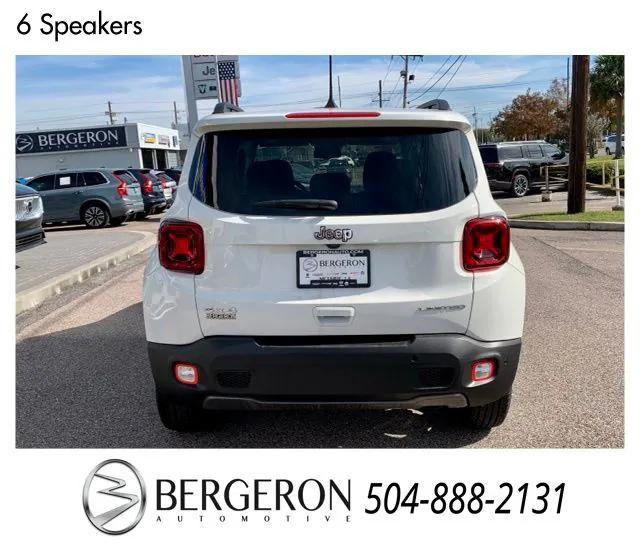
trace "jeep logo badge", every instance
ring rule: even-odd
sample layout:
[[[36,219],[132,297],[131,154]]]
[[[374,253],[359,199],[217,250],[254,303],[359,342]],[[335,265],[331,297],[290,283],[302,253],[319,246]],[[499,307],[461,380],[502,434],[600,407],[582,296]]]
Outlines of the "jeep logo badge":
[[[343,228],[329,229],[324,226],[321,226],[318,232],[314,232],[314,238],[318,240],[341,240],[342,242],[346,242],[350,240],[353,236],[353,231],[348,228]]]

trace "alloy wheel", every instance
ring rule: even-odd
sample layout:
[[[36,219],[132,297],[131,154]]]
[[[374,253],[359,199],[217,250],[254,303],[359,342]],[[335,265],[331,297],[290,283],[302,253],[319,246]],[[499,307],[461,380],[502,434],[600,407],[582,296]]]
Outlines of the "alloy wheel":
[[[97,206],[91,206],[85,210],[84,217],[86,224],[92,227],[99,227],[103,226],[106,222],[106,212],[101,208]]]
[[[528,189],[528,181],[525,175],[517,175],[514,179],[513,186],[514,194],[519,197],[523,196],[527,193]]]

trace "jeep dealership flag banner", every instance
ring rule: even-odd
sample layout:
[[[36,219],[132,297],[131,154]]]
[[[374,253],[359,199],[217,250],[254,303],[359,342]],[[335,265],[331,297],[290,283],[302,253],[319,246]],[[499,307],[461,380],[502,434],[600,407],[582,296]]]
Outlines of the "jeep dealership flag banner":
[[[125,126],[113,126],[111,127],[102,127],[67,130],[62,130],[22,133],[16,135],[16,155],[38,153],[101,149],[123,147],[127,146]]]

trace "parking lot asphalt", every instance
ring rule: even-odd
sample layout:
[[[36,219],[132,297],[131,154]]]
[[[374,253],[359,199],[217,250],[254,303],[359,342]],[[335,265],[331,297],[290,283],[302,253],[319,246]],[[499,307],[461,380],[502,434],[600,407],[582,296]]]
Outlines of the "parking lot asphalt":
[[[624,445],[624,343],[623,233],[529,231],[515,229],[512,236],[527,271],[527,307],[522,357],[514,389],[511,412],[504,425],[489,432],[475,432],[461,427],[446,411],[430,410],[422,414],[406,411],[239,412],[210,417],[206,431],[189,434],[173,433],[162,426],[155,410],[153,383],[147,360],[141,305],[142,274],[146,252],[17,317],[16,378],[16,446],[21,447],[380,447],[403,448],[457,447],[620,447]]]

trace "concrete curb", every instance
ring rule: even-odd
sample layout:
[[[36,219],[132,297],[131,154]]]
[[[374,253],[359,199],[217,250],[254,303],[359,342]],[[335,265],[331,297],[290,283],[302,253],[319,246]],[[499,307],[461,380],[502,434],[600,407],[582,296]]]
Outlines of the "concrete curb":
[[[138,234],[144,234],[142,238],[130,245],[108,255],[104,256],[56,277],[43,284],[34,288],[28,289],[16,294],[16,315],[37,306],[50,297],[59,294],[64,290],[110,268],[155,245],[156,241],[156,234],[139,231],[127,231]]]
[[[615,231],[624,232],[624,223],[618,222],[589,222],[567,221],[547,221],[537,220],[509,219],[509,225],[513,228],[556,230],[579,230],[602,231]]]

